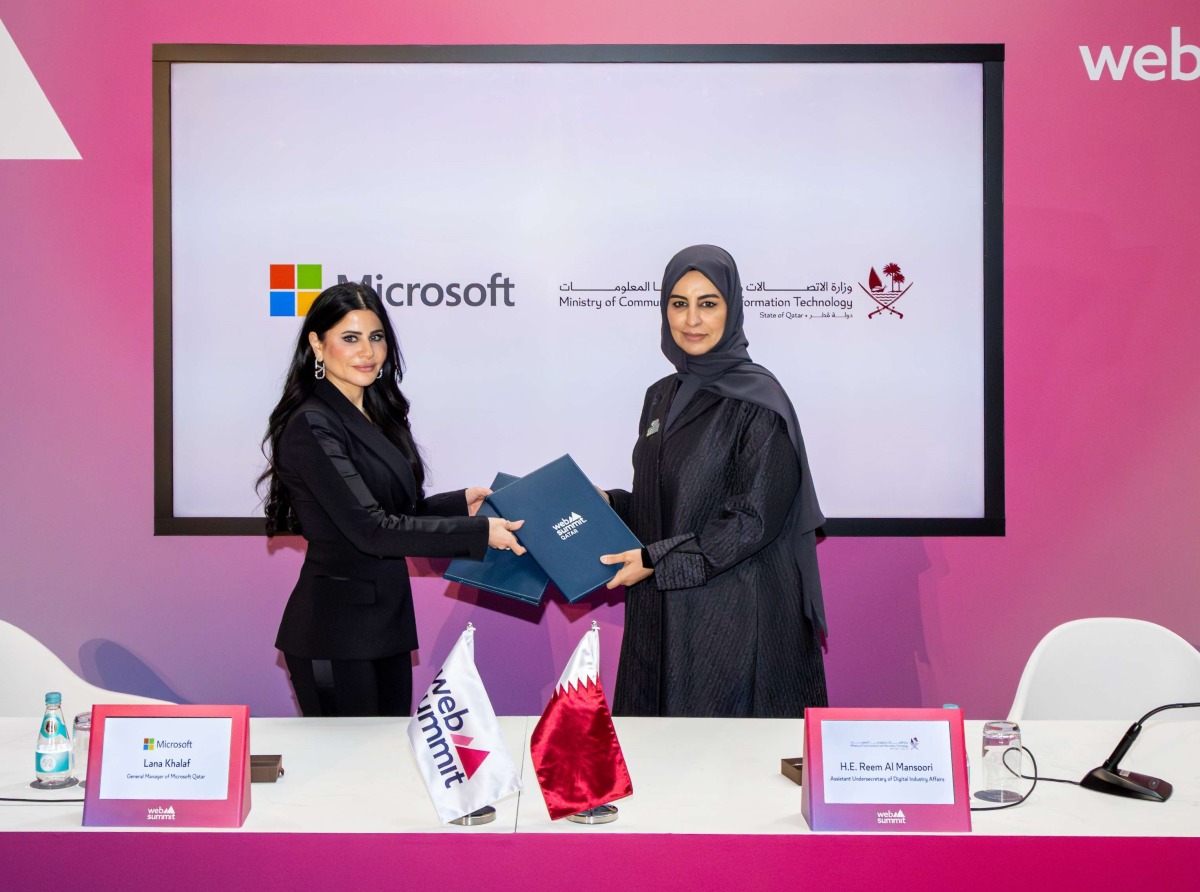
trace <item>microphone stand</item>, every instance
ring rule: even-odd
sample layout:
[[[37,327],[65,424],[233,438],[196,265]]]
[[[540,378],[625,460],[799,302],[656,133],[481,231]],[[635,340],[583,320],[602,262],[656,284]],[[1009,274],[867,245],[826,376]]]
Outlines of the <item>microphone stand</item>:
[[[1096,791],[1125,797],[1164,802],[1171,796],[1173,789],[1171,784],[1158,778],[1117,768],[1119,764],[1141,732],[1143,722],[1157,713],[1168,709],[1200,707],[1200,703],[1177,703],[1159,707],[1149,712],[1131,726],[1103,765],[1092,770],[1079,782],[1082,787]]]

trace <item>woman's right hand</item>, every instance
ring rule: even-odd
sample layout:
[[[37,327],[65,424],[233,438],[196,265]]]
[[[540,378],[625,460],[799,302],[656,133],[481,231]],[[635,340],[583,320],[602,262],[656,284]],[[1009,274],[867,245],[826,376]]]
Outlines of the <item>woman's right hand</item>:
[[[509,521],[502,518],[489,518],[489,539],[488,543],[490,547],[502,550],[511,550],[514,554],[521,555],[527,551],[513,535],[513,531],[517,530],[523,525],[524,521]]]

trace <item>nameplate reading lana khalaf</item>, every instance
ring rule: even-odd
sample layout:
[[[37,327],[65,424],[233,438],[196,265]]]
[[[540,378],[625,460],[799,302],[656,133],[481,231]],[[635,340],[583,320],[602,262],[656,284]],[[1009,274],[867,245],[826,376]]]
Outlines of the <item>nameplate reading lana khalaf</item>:
[[[569,602],[578,601],[613,578],[622,565],[606,565],[599,562],[600,555],[618,553],[643,547],[639,541],[611,508],[569,455],[565,455],[492,494],[488,499],[504,518],[525,521],[517,536]]]
[[[531,554],[517,555],[511,551],[489,548],[483,561],[476,561],[462,558],[453,560],[443,575],[445,579],[516,599],[521,602],[536,605],[540,602],[550,579]],[[493,492],[500,490],[520,479],[512,475],[498,473],[492,483]],[[478,510],[478,516],[499,517],[499,512],[486,501]]]

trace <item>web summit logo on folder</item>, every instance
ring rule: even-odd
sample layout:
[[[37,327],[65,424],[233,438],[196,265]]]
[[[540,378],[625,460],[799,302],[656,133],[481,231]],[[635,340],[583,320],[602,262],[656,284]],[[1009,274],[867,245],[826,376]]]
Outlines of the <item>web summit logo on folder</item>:
[[[566,540],[577,533],[580,527],[588,521],[576,512],[572,512],[569,517],[561,519],[558,523],[553,524],[553,528],[561,540]]]

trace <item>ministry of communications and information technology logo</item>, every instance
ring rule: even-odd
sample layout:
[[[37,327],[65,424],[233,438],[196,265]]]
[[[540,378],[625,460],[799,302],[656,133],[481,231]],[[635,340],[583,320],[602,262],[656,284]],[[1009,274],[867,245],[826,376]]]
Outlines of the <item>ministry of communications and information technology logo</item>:
[[[270,316],[306,316],[312,304],[322,289],[322,264],[271,264],[269,268],[270,272]]]
[[[885,312],[903,319],[903,314],[893,306],[912,287],[911,283],[905,284],[907,280],[897,263],[890,262],[882,267],[883,275],[890,279],[890,285],[886,287],[873,266],[870,270],[867,287],[859,281],[860,288],[877,304],[877,308],[868,314],[868,319]]]

